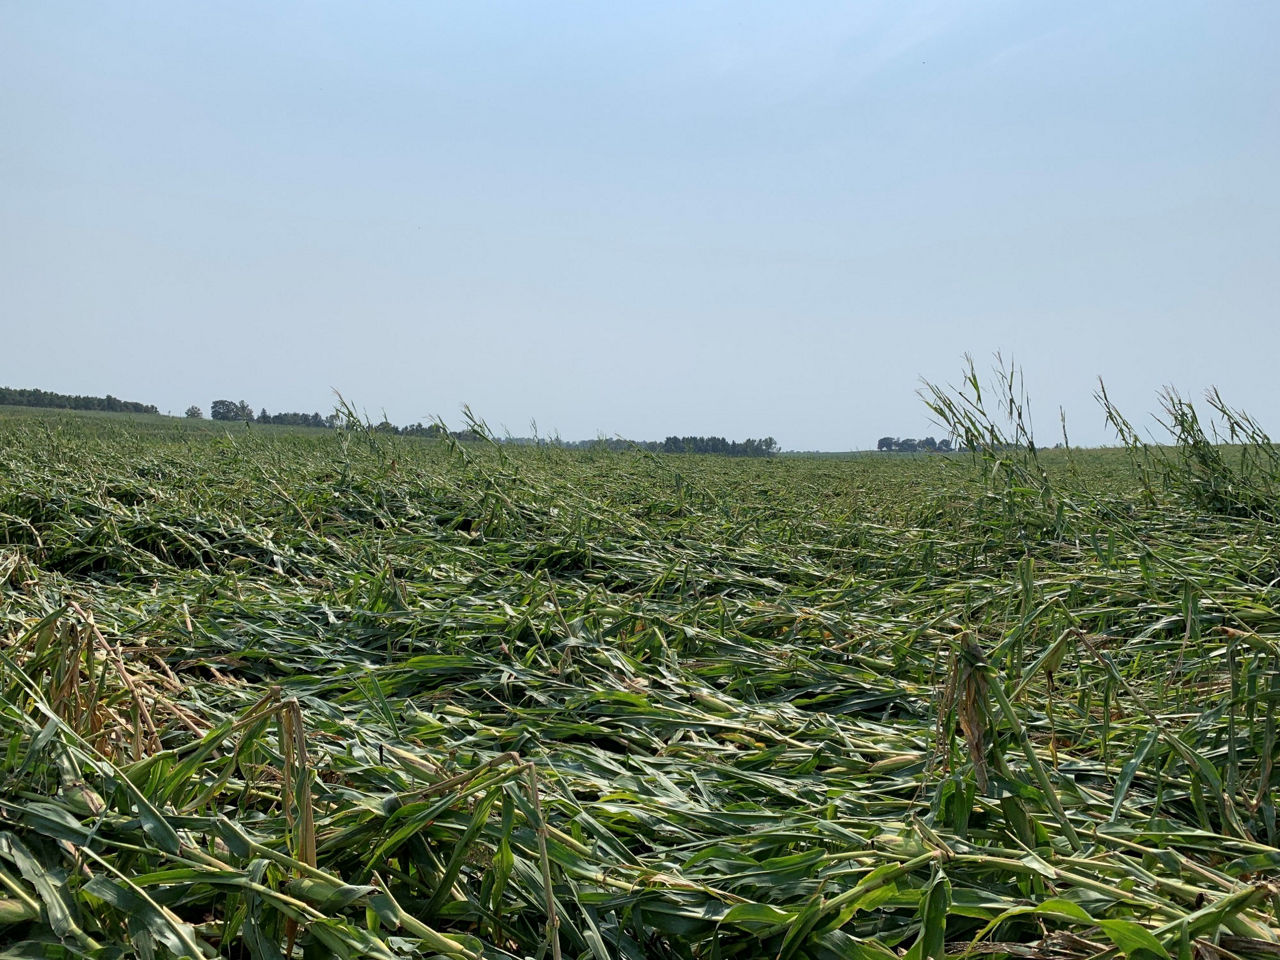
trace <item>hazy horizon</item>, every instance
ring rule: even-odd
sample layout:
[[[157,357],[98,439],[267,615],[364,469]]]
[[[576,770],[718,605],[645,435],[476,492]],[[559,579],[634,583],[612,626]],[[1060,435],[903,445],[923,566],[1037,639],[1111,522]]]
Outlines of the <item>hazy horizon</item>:
[[[984,372],[997,351],[1023,369],[1040,443],[1056,442],[1060,406],[1074,445],[1113,442],[1092,396],[1101,375],[1115,403],[1140,423],[1168,384],[1195,400],[1210,385],[1273,431],[1280,429],[1280,394],[1272,385],[1280,294],[1280,78],[1271,53],[1280,7],[1237,3],[865,3],[707,3],[593,7],[565,4],[186,5],[49,3],[0,5],[0,217],[0,385],[135,399],[174,413],[224,397],[274,411],[331,411],[334,388],[375,419],[459,422],[463,402],[498,432],[590,437],[773,436],[787,450],[865,450],[881,436],[941,435],[915,393],[921,382],[958,383],[967,352]]]

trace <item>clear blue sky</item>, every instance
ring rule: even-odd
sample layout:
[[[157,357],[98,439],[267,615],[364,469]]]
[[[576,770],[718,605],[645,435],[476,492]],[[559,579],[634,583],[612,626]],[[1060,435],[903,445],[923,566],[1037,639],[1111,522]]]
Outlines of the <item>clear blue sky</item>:
[[[956,381],[964,353],[1013,355],[1024,369],[1041,439],[1053,440],[1062,404],[1075,442],[1110,439],[1091,395],[1099,374],[1132,420],[1153,409],[1165,383],[1194,395],[1211,384],[1280,434],[1280,73],[1275,56],[1280,4],[1269,2],[696,2],[635,4],[535,2],[4,2],[0,15],[0,384],[122,396],[176,411],[223,397],[271,409],[331,410],[335,387],[372,414],[405,423],[440,414],[453,423],[464,401],[497,428],[650,439],[673,433],[776,437],[788,449],[847,449],[934,431],[915,392],[920,380]]]

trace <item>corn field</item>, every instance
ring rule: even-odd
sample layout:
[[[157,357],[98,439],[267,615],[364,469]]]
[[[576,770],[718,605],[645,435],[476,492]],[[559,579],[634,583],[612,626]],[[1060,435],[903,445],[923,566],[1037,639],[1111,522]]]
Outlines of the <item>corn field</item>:
[[[51,414],[0,415],[0,958],[720,958],[1273,958],[1280,955],[1280,861],[1276,710],[1280,697],[1280,468],[1272,443],[1247,416],[1210,401],[1218,438],[1189,401],[1165,397],[1169,445],[1150,445],[1106,402],[1123,445],[1102,451],[1037,451],[1011,390],[1007,418],[990,416],[975,378],[958,391],[926,389],[925,400],[970,454],[749,460],[528,448],[380,436],[354,421],[326,433]]]

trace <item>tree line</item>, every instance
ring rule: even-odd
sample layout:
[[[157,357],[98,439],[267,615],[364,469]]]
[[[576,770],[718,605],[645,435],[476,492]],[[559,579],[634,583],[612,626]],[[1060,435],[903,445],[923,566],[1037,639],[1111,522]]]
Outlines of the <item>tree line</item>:
[[[663,441],[641,441],[603,437],[592,440],[571,441],[524,438],[509,438],[503,442],[526,445],[533,444],[557,446],[566,449],[603,449],[618,452],[638,449],[646,452],[659,453],[690,453],[711,454],[727,456],[764,457],[772,456],[779,452],[779,446],[773,438],[767,437],[761,440],[730,441],[722,437],[688,436],[684,437],[670,436]]]
[[[688,436],[684,437],[668,436],[662,444],[661,451],[665,453],[685,453],[714,454],[735,457],[765,457],[772,456],[778,452],[778,444],[771,436],[760,440],[748,438],[744,441],[729,441],[722,437]]]
[[[953,448],[951,440],[946,438],[939,441],[932,437],[925,437],[921,439],[907,438],[882,437],[878,442],[877,451],[894,452],[951,452]]]
[[[251,405],[244,401],[233,401],[222,399],[211,402],[209,418],[219,421],[334,429],[344,422],[344,415],[336,410],[324,417],[320,413],[286,412],[270,413],[262,407],[256,415]],[[369,427],[379,433],[435,438],[446,432],[437,424],[424,425],[420,422],[405,426],[397,426],[385,420]],[[188,419],[201,419],[204,415],[199,405],[192,405],[184,413]],[[480,439],[469,431],[462,431],[452,434],[459,439]]]
[[[733,441],[714,436],[669,436],[663,441],[634,441],[615,438],[599,438],[594,440],[570,441],[520,437],[493,438],[495,442],[514,445],[547,445],[570,449],[607,449],[617,451],[640,449],[648,452],[712,454],[735,457],[769,457],[779,452],[779,444],[771,437]],[[255,415],[252,406],[243,400],[238,402],[223,399],[213,401],[210,407],[211,420],[326,428],[335,428],[343,422],[343,416],[337,411],[323,418],[318,412],[309,414],[292,412],[269,414],[264,407]],[[437,439],[447,432],[439,423],[398,426],[385,419],[378,424],[370,424],[369,428],[379,433]],[[483,435],[470,428],[457,431],[447,431],[452,438],[465,442],[483,440]],[[202,419],[203,411],[194,404],[185,411],[188,418]]]
[[[256,416],[252,407],[244,400],[237,402],[222,399],[213,401],[210,407],[210,416],[212,420],[236,422],[252,422],[266,424],[328,428],[336,426],[338,419],[337,414],[323,416],[319,413],[285,412],[270,414],[263,407]],[[203,411],[194,404],[186,410],[185,414],[188,418],[199,419],[203,417]]]
[[[104,397],[73,395],[65,395],[33,388],[29,389],[0,387],[0,404],[62,409],[151,414],[158,413],[157,406],[121,400],[109,394]]]
[[[735,457],[769,457],[779,452],[779,446],[772,437],[734,441],[715,436],[673,436],[661,441],[635,441],[613,438],[577,441],[549,440],[538,438],[494,438],[496,442],[516,445],[543,444],[569,449],[603,448],[618,451],[637,449],[658,453],[682,453],[711,454]],[[43,390],[0,387],[0,404],[80,410],[149,414],[160,413],[155,405],[121,400],[111,395],[100,397],[60,394]],[[270,413],[263,407],[255,414],[253,407],[245,401],[218,399],[209,404],[209,417],[217,421],[334,429],[343,423],[343,415],[336,411],[326,416],[319,413],[289,412]],[[484,439],[481,434],[470,428],[448,432],[438,423],[398,426],[385,420],[369,427],[378,432],[410,437],[439,438],[447,432],[455,439],[466,442]],[[187,419],[203,419],[205,414],[199,405],[191,405],[184,411]]]

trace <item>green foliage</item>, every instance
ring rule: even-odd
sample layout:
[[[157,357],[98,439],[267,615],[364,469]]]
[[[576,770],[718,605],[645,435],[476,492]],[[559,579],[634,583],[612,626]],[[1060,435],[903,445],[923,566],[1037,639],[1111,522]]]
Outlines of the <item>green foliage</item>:
[[[1274,520],[1264,511],[1210,510],[1152,467],[1149,485],[1127,451],[1040,451],[1025,428],[983,420],[987,395],[972,383],[968,401],[951,398],[972,456],[734,459],[500,444],[468,413],[473,442],[408,438],[372,427],[347,407],[332,431],[232,430],[203,421],[0,415],[0,939],[11,956],[663,957],[667,958],[1033,956],[1272,956],[1278,938],[1277,727],[1280,681]],[[1264,452],[1252,452],[1250,482],[1265,484]]]
[[[41,408],[51,408],[86,411],[123,412],[146,414],[156,414],[159,410],[153,405],[121,400],[109,394],[104,397],[59,394],[34,388],[26,389],[0,387],[0,405],[14,405]]]
[[[665,453],[694,453],[749,457],[766,457],[774,455],[778,450],[778,443],[771,437],[767,437],[762,440],[748,439],[744,441],[729,441],[722,437],[688,436],[684,437],[668,436],[659,449]]]
[[[1215,388],[1205,398],[1214,418],[1206,425],[1194,404],[1169,388],[1160,396],[1163,414],[1158,421],[1169,435],[1169,445],[1146,444],[1125,417],[1112,404],[1102,384],[1096,395],[1114,429],[1129,453],[1151,499],[1155,483],[1189,503],[1216,514],[1243,517],[1255,516],[1274,520],[1280,517],[1280,451],[1256,421],[1243,411],[1229,407]]]
[[[223,399],[213,400],[210,406],[210,418],[217,421],[241,421],[248,422],[254,419],[252,409],[245,401],[235,402]]]

